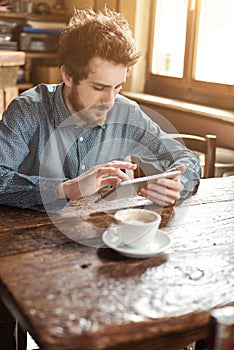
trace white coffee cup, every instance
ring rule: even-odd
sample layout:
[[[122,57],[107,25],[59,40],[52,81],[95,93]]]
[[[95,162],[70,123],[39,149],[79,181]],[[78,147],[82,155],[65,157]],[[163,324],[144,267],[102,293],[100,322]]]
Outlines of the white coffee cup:
[[[108,229],[110,235],[110,239],[114,246],[118,246],[127,245],[134,248],[141,248],[154,240],[158,230],[161,220],[161,216],[157,213],[153,211],[144,209],[124,209],[116,212],[115,217],[117,224],[111,225]]]

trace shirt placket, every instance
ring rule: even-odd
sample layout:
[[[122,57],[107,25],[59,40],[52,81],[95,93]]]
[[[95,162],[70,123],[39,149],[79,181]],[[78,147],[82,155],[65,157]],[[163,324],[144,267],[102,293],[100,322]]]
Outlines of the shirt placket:
[[[80,175],[86,171],[87,169],[88,171],[88,167],[86,159],[87,149],[87,135],[84,134],[86,133],[81,133],[77,139],[77,147],[78,165],[79,163],[78,170],[78,175]]]

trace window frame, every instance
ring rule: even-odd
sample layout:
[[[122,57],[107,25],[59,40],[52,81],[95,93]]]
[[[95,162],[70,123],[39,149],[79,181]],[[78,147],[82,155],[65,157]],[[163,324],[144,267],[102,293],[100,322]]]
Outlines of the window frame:
[[[198,34],[199,18],[201,3],[202,0],[188,0],[188,6],[185,48],[184,67],[184,73],[182,78],[170,77],[162,75],[153,74],[151,71],[152,62],[153,44],[154,24],[156,16],[156,10],[157,0],[152,0],[151,7],[152,5],[151,11],[152,15],[151,19],[149,32],[148,53],[146,72],[145,93],[194,103],[214,107],[233,110],[234,108],[234,85],[206,82],[193,79],[193,70],[195,66],[195,59]]]

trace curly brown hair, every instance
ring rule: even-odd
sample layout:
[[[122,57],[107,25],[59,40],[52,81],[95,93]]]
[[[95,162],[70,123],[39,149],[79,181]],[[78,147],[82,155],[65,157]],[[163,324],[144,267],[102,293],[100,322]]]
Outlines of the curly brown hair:
[[[106,8],[104,10],[96,12],[92,9],[74,9],[74,13],[70,20],[68,25],[60,36],[58,52],[58,62],[59,66],[64,65],[67,74],[72,77],[75,84],[78,84],[80,80],[87,79],[89,72],[89,63],[93,57],[97,57],[114,63],[114,64],[126,66],[128,69],[136,64],[141,54],[137,51],[132,32],[127,21],[122,14],[110,10]]]

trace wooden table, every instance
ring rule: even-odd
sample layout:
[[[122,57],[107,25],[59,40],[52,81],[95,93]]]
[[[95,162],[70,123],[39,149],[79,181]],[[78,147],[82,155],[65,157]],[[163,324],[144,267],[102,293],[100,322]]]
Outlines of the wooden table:
[[[33,211],[1,207],[0,236],[0,292],[3,300],[22,325],[29,331],[37,343],[44,349],[68,350],[77,349],[118,349],[177,350],[195,340],[207,337],[210,311],[213,308],[234,303],[234,177],[203,179],[197,194],[182,202],[173,208],[168,208],[162,212],[163,219],[162,228],[171,236],[172,245],[164,252],[147,259],[130,259],[122,256],[108,248],[101,247],[101,234],[113,218],[107,213],[95,213],[81,217],[75,203],[71,214],[66,209],[59,214],[50,217]],[[91,247],[76,242],[65,236],[62,232],[70,232],[69,236],[80,233],[80,239],[86,239],[86,244],[90,243]],[[152,210],[160,210],[156,207],[151,206]]]

